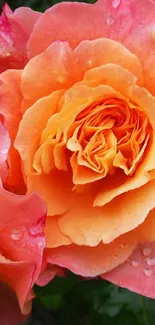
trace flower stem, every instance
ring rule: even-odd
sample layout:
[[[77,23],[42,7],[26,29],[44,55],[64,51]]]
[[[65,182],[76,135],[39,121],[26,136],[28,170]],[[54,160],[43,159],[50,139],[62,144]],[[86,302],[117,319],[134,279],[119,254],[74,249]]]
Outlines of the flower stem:
[[[144,296],[140,296],[141,303],[142,307],[143,314],[144,324],[146,325],[150,325],[148,312],[145,301],[145,297]]]

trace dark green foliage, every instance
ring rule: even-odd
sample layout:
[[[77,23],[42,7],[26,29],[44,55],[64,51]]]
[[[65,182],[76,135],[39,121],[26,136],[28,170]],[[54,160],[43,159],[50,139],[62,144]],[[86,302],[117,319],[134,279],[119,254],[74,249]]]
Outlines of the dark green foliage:
[[[36,286],[35,290],[37,297],[33,305],[33,311],[31,319],[24,325],[117,325],[155,325],[155,304],[154,300],[142,297],[125,289],[122,289],[107,282],[99,279],[89,280],[83,280],[69,272],[66,278],[57,277],[49,284],[42,288]]]

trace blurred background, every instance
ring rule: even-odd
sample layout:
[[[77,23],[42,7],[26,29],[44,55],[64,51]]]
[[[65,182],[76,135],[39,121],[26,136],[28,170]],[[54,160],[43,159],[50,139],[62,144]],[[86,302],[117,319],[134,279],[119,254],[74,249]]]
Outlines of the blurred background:
[[[30,319],[22,325],[117,325],[155,325],[155,300],[150,299],[136,294],[125,289],[122,289],[107,282],[99,279],[88,280],[82,279],[68,271],[65,278],[57,277],[46,286],[42,288],[35,286],[35,291],[37,298],[34,300],[33,305],[32,315]],[[8,0],[7,2],[13,10],[14,9],[20,6],[28,6],[35,10],[44,11],[61,0]],[[96,2],[93,0],[87,0],[84,2]],[[1,7],[4,2],[0,0]]]

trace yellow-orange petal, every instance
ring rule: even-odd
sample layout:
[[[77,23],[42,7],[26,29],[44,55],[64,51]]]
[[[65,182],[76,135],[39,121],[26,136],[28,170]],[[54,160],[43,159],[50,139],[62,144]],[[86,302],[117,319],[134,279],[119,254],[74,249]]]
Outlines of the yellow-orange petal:
[[[52,248],[64,245],[68,245],[72,243],[70,239],[66,236],[62,234],[59,228],[58,223],[58,216],[48,216],[46,220],[46,224],[44,230],[46,241],[46,247],[48,248]]]
[[[155,135],[153,134],[152,142],[150,146],[148,151],[147,151],[143,160],[132,177],[128,177],[123,173],[119,171],[118,171],[112,176],[108,176],[108,178],[103,181],[99,186],[99,192],[96,196],[95,200],[94,201],[94,206],[102,206],[110,201],[119,195],[128,191],[133,190],[140,187],[144,185],[151,179],[151,175],[149,172],[155,169],[154,155],[155,149]]]
[[[33,163],[34,155],[40,143],[40,139],[42,130],[46,127],[47,122],[51,115],[57,111],[59,101],[64,91],[56,91],[50,95],[39,100],[25,112],[24,116],[20,123],[17,135],[15,142],[15,146],[19,153],[23,163],[24,168],[24,172],[26,175],[32,172],[34,172],[33,167]]]
[[[72,52],[67,42],[59,41],[54,43],[44,52],[30,60],[23,71],[22,76],[21,84],[23,96],[24,98],[22,104],[22,113],[29,107],[38,99],[48,95],[52,92],[59,89],[67,88],[71,84],[73,84],[74,76],[72,63]]]
[[[155,103],[155,97],[150,94],[147,89],[136,86],[131,89],[130,90],[130,95],[132,100],[136,102],[138,106],[142,108],[148,117],[149,120],[151,124],[154,131],[155,131],[155,109],[154,111]]]
[[[93,87],[101,85],[106,85],[110,86],[117,91],[121,93],[121,95],[125,96],[126,98],[130,98],[130,91],[136,85],[137,81],[137,76],[132,73],[118,65],[117,64],[109,63],[96,68],[91,69],[87,71],[86,72],[84,76],[83,83],[85,83]]]
[[[142,66],[140,60],[132,53],[128,49],[118,42],[111,39],[105,38],[100,38],[95,40],[90,41],[90,40],[83,41],[75,48],[74,53],[75,59],[78,64],[79,62],[79,70],[81,70],[81,75],[85,73],[86,71],[95,67],[99,67],[106,64],[111,63],[115,64],[127,70],[137,77],[137,81],[140,86],[143,86],[144,82],[143,79]]]
[[[67,172],[61,171],[54,171],[47,175],[43,174],[39,175],[31,175],[27,176],[27,187],[28,193],[35,192],[39,193],[45,201],[47,205],[48,215],[51,216],[64,213],[65,212],[69,210],[73,204],[75,200],[76,196],[75,192],[72,191],[72,187],[73,187],[71,175]]]
[[[91,87],[87,85],[81,84],[76,84],[65,92],[63,98],[62,96],[63,103],[61,102],[62,106],[60,112],[50,117],[46,126],[42,133],[41,138],[41,145],[50,137],[52,138],[53,135],[60,139],[63,132],[65,141],[67,137],[66,134],[69,128],[74,121],[77,115],[84,109],[91,104],[99,100],[104,98],[108,98],[112,96],[119,98],[124,98],[119,92],[115,91],[112,87],[105,85],[100,85],[97,87]]]
[[[117,197],[108,204],[102,207],[92,207],[92,199],[90,196],[82,195],[78,197],[70,211],[59,217],[59,226],[62,233],[70,237],[73,243],[80,245],[96,246],[101,241],[105,243],[109,243],[122,234],[128,232],[143,223],[148,214],[155,206],[155,202],[154,198],[155,194],[155,179],[145,185],[133,191],[130,191]]]
[[[135,235],[139,242],[149,242],[147,241],[154,242],[155,240],[155,230],[154,232],[155,226],[155,209],[154,209],[152,210],[151,210],[144,222],[138,227],[135,230]]]

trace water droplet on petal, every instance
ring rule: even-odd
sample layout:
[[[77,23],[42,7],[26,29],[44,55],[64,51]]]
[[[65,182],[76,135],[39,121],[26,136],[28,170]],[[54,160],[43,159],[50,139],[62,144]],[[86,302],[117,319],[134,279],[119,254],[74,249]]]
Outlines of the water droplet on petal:
[[[119,255],[117,254],[116,255],[115,253],[114,258],[116,261],[119,257]]]
[[[150,266],[154,266],[155,264],[155,257],[151,258],[149,256],[146,260],[146,263]]]
[[[18,229],[13,229],[13,230],[10,236],[12,239],[17,241],[21,239],[23,235],[21,231]]]
[[[151,31],[153,32],[151,33],[152,35],[153,40],[155,40],[155,29]]]
[[[123,248],[127,247],[127,244],[121,244],[121,248]]]
[[[148,247],[147,247],[143,249],[143,254],[144,256],[148,256],[152,253],[152,249]]]
[[[88,61],[87,59],[87,64],[90,66],[92,66],[92,60],[90,58]]]
[[[144,275],[145,273],[146,277],[151,277],[153,274],[153,270],[149,268],[145,268],[144,271]]]
[[[139,261],[135,260],[133,260],[132,263],[131,263],[134,268],[135,268],[139,267],[140,263]]]
[[[1,152],[0,150],[1,154],[6,155],[8,153],[8,149],[4,149],[6,148],[2,149]]]
[[[113,8],[117,8],[120,4],[121,0],[112,0],[112,4]]]
[[[43,247],[44,244],[43,241],[39,241],[41,242],[38,242],[38,247]]]
[[[39,225],[35,226],[31,226],[29,229],[29,231],[30,235],[34,236],[42,233],[42,225]]]
[[[106,18],[106,22],[108,25],[112,25],[114,23],[114,19],[112,17],[108,17]]]
[[[32,235],[37,235],[38,234],[38,230],[36,226],[36,229],[35,227],[31,227],[30,229],[29,227],[29,233]]]
[[[58,83],[64,83],[66,81],[66,77],[63,75],[58,75],[57,80]]]
[[[75,63],[79,63],[79,58],[75,58],[74,61]]]
[[[102,274],[106,273],[106,270],[104,268],[102,271]]]

